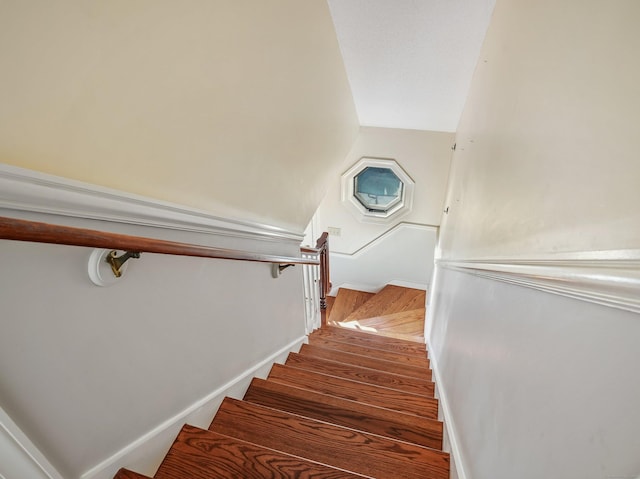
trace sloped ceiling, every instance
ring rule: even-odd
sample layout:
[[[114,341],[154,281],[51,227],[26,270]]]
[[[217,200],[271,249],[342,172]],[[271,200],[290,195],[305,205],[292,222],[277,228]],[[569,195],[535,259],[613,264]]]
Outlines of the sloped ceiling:
[[[328,0],[361,125],[384,127],[454,132],[457,127],[493,8],[496,0]]]

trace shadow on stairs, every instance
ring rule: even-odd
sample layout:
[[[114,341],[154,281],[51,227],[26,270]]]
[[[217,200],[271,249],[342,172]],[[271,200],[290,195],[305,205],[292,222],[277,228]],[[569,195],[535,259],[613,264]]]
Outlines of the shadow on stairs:
[[[444,479],[449,477],[449,455],[442,451],[443,424],[437,420],[438,409],[424,342],[389,335],[419,338],[407,327],[408,321],[395,321],[393,327],[380,318],[391,315],[393,320],[397,320],[401,303],[411,311],[416,310],[420,300],[414,297],[415,290],[400,292],[391,286],[365,300],[336,300],[330,319],[336,323],[314,331],[298,353],[290,353],[284,365],[275,364],[266,380],[254,378],[242,401],[226,397],[207,430],[185,425],[155,475],[155,479],[202,478],[377,478]],[[145,477],[122,468],[115,479],[140,479]],[[361,328],[338,327],[337,323],[364,320]],[[385,335],[365,333],[364,328],[382,330]],[[391,299],[391,292],[402,293],[395,301]],[[351,310],[344,304],[351,301]]]

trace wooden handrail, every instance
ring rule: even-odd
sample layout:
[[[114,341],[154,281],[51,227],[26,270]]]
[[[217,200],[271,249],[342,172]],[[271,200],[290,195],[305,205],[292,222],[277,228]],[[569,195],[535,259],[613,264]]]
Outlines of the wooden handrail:
[[[111,233],[88,229],[78,228],[4,217],[0,217],[0,239],[35,242],[109,249],[210,258],[285,264],[307,264],[316,265],[320,264],[322,260],[295,257],[272,255],[212,247],[134,236]]]

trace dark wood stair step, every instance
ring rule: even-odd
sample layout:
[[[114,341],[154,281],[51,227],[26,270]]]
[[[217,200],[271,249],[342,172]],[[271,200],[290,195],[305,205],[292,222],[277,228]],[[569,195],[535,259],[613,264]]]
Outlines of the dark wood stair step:
[[[212,431],[255,443],[271,449],[278,450],[352,472],[380,479],[449,479],[449,455],[444,452],[383,437],[307,418],[243,401],[225,398],[210,427]]]
[[[152,479],[147,476],[146,476],[123,468],[118,471],[114,477],[114,479]]]
[[[333,350],[313,345],[303,344],[298,354],[306,355],[346,364],[360,366],[368,368],[400,375],[419,378],[428,380],[432,380],[432,374],[430,369],[425,367],[418,367],[396,363],[388,361],[356,354]]]
[[[309,336],[309,344],[329,349],[361,355],[389,361],[399,364],[404,364],[417,367],[423,367],[430,368],[430,362],[428,358],[414,355],[398,353],[354,344],[347,342],[312,335]]]
[[[245,395],[244,400],[299,415],[363,431],[436,449],[442,449],[442,423],[431,419],[421,418],[396,411],[359,403],[298,388],[260,379],[253,380]]]
[[[319,358],[294,353],[290,353],[285,363],[291,366],[314,371],[329,375],[380,386],[415,394],[419,394],[431,397],[434,397],[434,385],[431,381],[379,371],[359,366],[354,366]]]
[[[414,355],[421,358],[427,358],[427,353],[425,345],[420,343],[392,338],[337,327],[327,326],[313,332],[310,337],[314,336],[339,341],[348,342],[352,344],[371,348],[384,350],[403,354]]]
[[[268,380],[301,388],[370,405],[401,411],[413,415],[434,419],[438,418],[438,399],[421,395],[411,394],[388,388],[327,375],[312,371],[279,364],[274,364],[268,376]]]
[[[229,436],[187,425],[183,428],[157,472],[155,479],[212,479],[216,478],[235,479],[261,479],[267,477],[277,479],[304,478],[309,479],[339,479],[346,478],[353,479],[365,477],[350,473],[277,451]]]

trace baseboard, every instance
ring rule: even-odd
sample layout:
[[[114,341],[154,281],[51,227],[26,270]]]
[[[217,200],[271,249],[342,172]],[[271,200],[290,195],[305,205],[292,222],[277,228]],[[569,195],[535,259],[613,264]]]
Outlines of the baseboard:
[[[303,343],[307,341],[307,337],[303,336],[297,339],[246,371],[156,427],[81,475],[81,479],[111,479],[120,467],[126,467],[142,474],[153,476],[182,426],[186,423],[199,427],[207,428],[225,396],[241,398],[253,377],[266,377],[272,365],[277,362],[283,362],[289,352],[297,352]]]
[[[370,293],[377,293],[388,284],[391,285],[427,291],[429,285],[400,280],[393,280],[386,283],[382,283],[374,285],[359,283],[343,283],[339,285],[333,286],[328,296],[336,296],[340,288],[348,289]]]
[[[433,379],[435,383],[436,395],[438,399],[446,434],[448,437],[451,450],[450,452],[451,468],[455,472],[456,476],[450,476],[454,479],[471,479],[467,474],[464,460],[459,445],[459,441],[446,391],[443,387],[442,376],[440,372],[438,363],[429,337],[427,335],[425,338],[429,353],[430,363],[433,375]]]
[[[411,282],[410,281],[396,280],[392,280],[387,284],[391,285],[403,287],[413,289],[417,289],[425,291],[428,291],[428,284]]]

